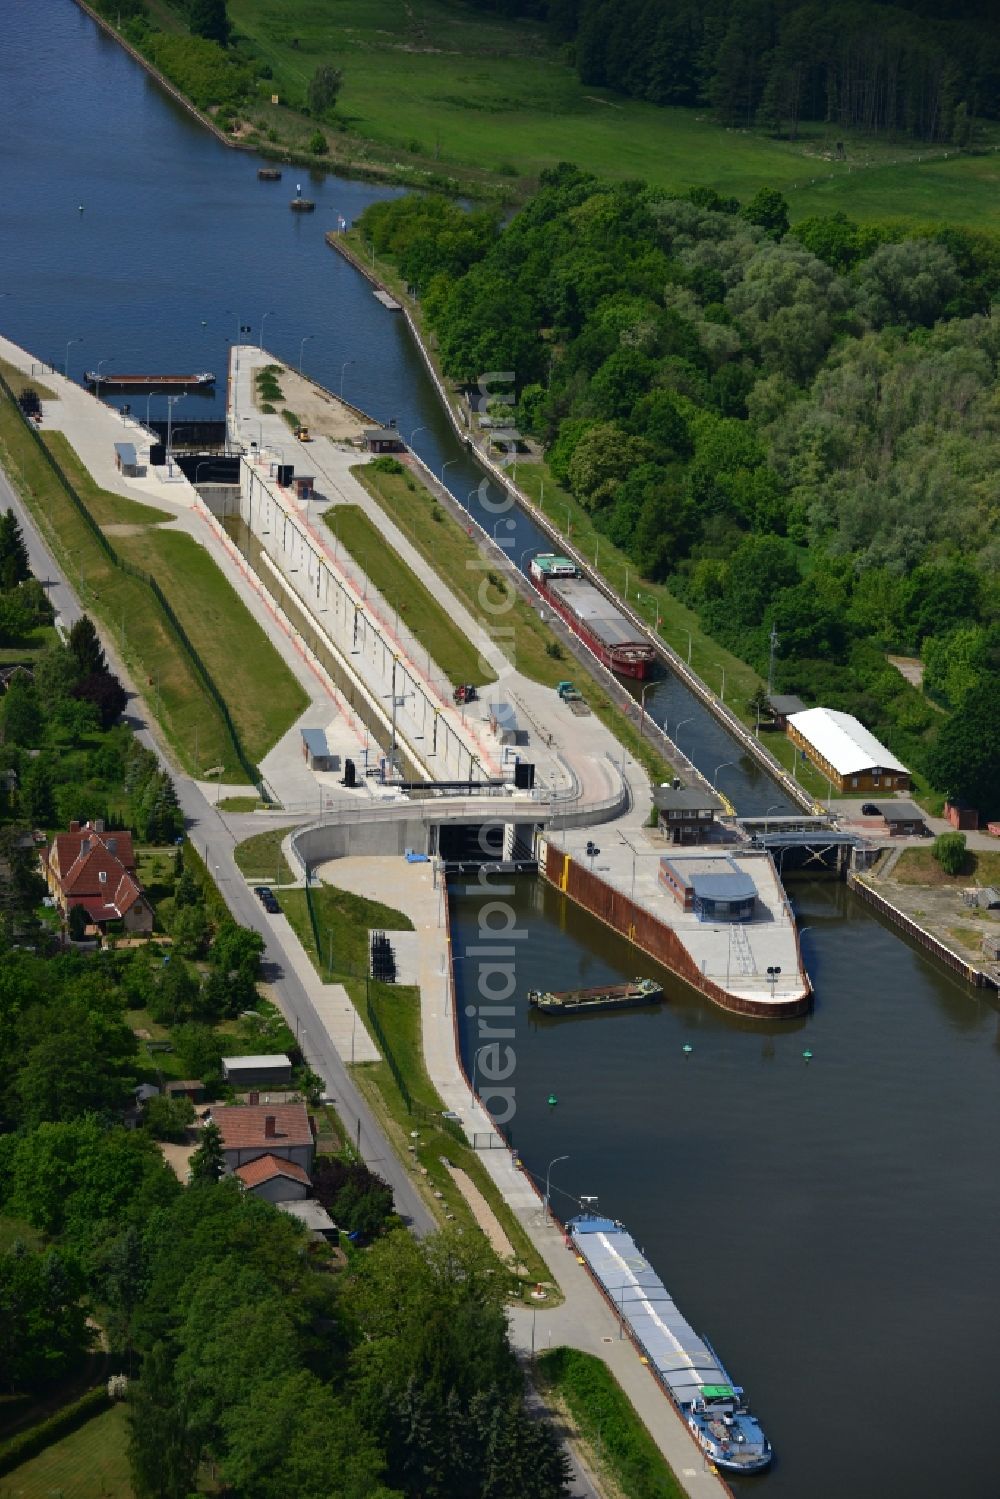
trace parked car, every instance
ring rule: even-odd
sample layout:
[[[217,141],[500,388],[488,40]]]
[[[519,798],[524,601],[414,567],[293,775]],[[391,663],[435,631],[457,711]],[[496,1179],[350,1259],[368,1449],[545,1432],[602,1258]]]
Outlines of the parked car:
[[[280,904],[270,888],[266,886],[254,886],[254,891],[266,911],[272,914],[280,914],[281,910]]]
[[[863,803],[861,809],[862,816],[879,816],[879,809],[874,803]]]

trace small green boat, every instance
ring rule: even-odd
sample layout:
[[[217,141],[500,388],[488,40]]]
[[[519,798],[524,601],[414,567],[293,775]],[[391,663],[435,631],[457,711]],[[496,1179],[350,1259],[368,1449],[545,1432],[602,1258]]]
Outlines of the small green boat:
[[[649,978],[637,978],[629,983],[560,992],[529,990],[527,995],[530,1006],[546,1014],[561,1015],[584,1013],[601,1010],[629,1008],[654,1003],[662,998],[662,986]]]

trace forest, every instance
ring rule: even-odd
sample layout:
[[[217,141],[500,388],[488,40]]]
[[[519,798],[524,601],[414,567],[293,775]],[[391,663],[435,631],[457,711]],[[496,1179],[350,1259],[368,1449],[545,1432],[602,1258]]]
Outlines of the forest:
[[[369,206],[359,223],[363,233],[416,286],[445,369],[458,383],[475,382],[484,370],[515,371],[517,428],[544,448],[551,473],[591,512],[596,526],[697,611],[711,634],[763,671],[772,627],[779,636],[776,689],[856,713],[939,788],[987,807],[1000,803],[999,769],[974,746],[997,741],[1000,535],[995,480],[1000,454],[996,386],[1000,341],[989,308],[1000,284],[1000,247],[993,238],[966,231],[855,225],[842,215],[790,224],[781,194],[765,189],[744,205],[701,188],[677,197],[637,182],[611,186],[567,164],[545,175],[540,192],[505,227],[488,210],[466,211],[444,200],[408,197]],[[920,656],[926,667],[923,692],[910,685],[886,660],[887,651]]]
[[[466,0],[477,9],[545,19],[555,39],[563,42],[583,84],[602,86],[661,105],[708,105],[730,126],[758,126],[794,137],[801,121],[820,121],[870,132],[900,132],[925,140],[970,145],[976,117],[995,119],[1000,111],[1000,41],[987,0],[900,0],[896,5],[845,0],[820,5],[813,0],[566,0]]]

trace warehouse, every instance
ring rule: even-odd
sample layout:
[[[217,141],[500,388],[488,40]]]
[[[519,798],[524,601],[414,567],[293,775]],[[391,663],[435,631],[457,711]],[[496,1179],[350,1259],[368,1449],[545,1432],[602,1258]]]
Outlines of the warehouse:
[[[829,780],[840,793],[910,790],[911,779],[909,770],[851,714],[823,708],[814,708],[790,715],[787,722],[787,736]]]

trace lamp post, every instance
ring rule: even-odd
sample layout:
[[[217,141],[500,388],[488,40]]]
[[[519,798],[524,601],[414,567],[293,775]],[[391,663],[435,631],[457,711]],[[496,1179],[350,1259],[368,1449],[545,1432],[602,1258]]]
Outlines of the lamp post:
[[[68,368],[69,350],[72,344],[83,341],[82,336],[67,339],[64,361],[64,378],[68,378]]]
[[[718,789],[717,782],[718,775],[722,769],[736,766],[737,761],[721,762],[715,769],[712,779],[713,788]]]
[[[421,431],[427,430],[426,424],[415,427],[411,432],[407,446],[412,450],[413,446],[413,440],[416,434]]]
[[[692,649],[692,639],[693,641],[692,632],[687,627],[683,627],[688,637],[687,665],[691,665]]]
[[[519,561],[519,569],[523,574],[524,568],[524,560],[527,555],[535,551],[535,546],[529,546],[522,551]]]
[[[725,669],[724,666],[721,670],[721,701],[725,703]]]
[[[549,1164],[547,1168],[546,1175],[544,1201],[544,1218],[547,1223],[550,1217],[550,1184],[551,1172],[554,1165],[569,1159],[569,1155],[567,1154],[553,1159]]]
[[[95,386],[95,393],[96,399],[100,400],[100,384],[101,366],[117,356],[106,356],[97,362]]]
[[[635,892],[636,864],[636,851],[632,843],[627,839],[623,833],[619,832],[619,836],[622,842],[629,850],[632,856],[632,869],[631,892],[630,897],[634,904]]]
[[[147,404],[146,425],[148,430],[150,418],[150,406],[152,394],[151,390],[147,395]]]
[[[689,722],[693,721],[693,716],[688,717],[679,721],[675,728],[673,736],[673,740],[675,747],[679,748],[679,729]]]
[[[479,1053],[491,1043],[483,1043],[474,1051],[473,1056],[471,1088],[472,1100],[474,1104],[478,1096],[477,1091],[476,1078]]]
[[[639,739],[643,737],[645,714],[645,705],[646,695],[649,690],[656,685],[654,682],[648,682],[641,688],[640,699],[639,732]]]
[[[355,364],[356,360],[350,359],[343,362],[341,368],[339,393],[341,401],[343,400],[344,382],[346,368]]]
[[[306,334],[300,341],[300,355],[298,365],[298,372],[301,377],[304,354],[304,346],[305,342],[317,337],[313,334]]]
[[[172,467],[172,416],[173,408],[177,401],[185,398],[185,392],[167,396],[168,412],[168,424],[166,453],[169,478],[173,478]]]
[[[780,810],[782,804],[772,804],[768,807],[767,807],[763,815],[766,819],[772,811]]]
[[[264,325],[267,317],[273,315],[273,311],[267,311],[262,314],[260,328],[259,350],[263,352]]]
[[[442,466],[441,473],[441,480],[443,486],[445,483],[445,474],[448,467],[459,462],[461,460],[457,458],[445,462]]]

